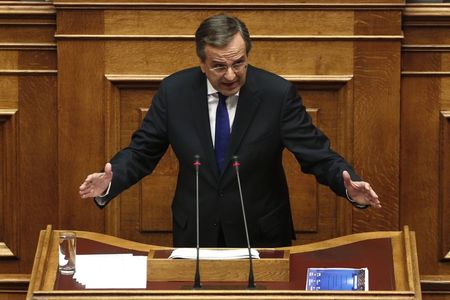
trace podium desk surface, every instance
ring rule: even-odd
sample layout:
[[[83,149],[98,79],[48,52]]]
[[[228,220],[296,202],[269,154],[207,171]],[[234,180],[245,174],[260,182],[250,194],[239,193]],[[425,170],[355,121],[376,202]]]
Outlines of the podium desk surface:
[[[58,231],[49,227],[41,232],[30,284],[27,299],[71,299],[76,298],[91,299],[111,299],[115,298],[126,299],[188,299],[197,294],[202,299],[218,299],[232,297],[239,299],[421,299],[414,234],[405,227],[405,231],[360,233],[311,244],[273,249],[260,249],[261,256],[272,255],[277,249],[290,251],[290,280],[285,282],[259,281],[255,278],[257,288],[253,290],[246,290],[247,282],[202,282],[202,290],[192,290],[193,281],[147,281],[147,289],[135,290],[98,290],[86,289],[70,276],[60,275],[57,270],[58,248]],[[305,291],[307,267],[324,268],[369,268],[369,292],[351,291]],[[161,253],[169,252],[170,248],[143,244],[97,233],[77,231],[77,254],[109,254],[130,253],[147,256],[149,250],[157,250]]]

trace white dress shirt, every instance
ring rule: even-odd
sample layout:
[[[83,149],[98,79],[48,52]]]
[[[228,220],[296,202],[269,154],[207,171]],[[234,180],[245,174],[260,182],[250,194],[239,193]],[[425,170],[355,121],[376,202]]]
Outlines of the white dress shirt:
[[[219,101],[218,92],[211,84],[207,79],[207,95],[209,115],[211,134],[212,138],[213,146],[215,145],[215,136],[216,116],[216,112]],[[226,101],[229,119],[230,129],[230,133],[232,127],[235,116],[237,104],[239,96],[239,92],[228,97]]]

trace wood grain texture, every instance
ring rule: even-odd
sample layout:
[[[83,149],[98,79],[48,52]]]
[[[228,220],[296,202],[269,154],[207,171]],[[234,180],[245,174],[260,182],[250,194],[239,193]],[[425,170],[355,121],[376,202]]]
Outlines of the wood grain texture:
[[[231,10],[224,11],[246,21],[246,25],[253,36],[270,35],[278,36],[293,35],[352,35],[353,31],[353,13],[349,11],[307,10],[265,10],[257,12],[249,10]],[[105,34],[130,35],[188,35],[192,36],[200,23],[209,16],[219,13],[217,10],[180,10],[176,11],[164,10],[152,10],[124,11],[110,10],[105,13]],[[290,20],[296,20],[294,23]]]
[[[295,286],[290,290],[281,289],[277,290],[268,288],[263,290],[253,289],[225,289],[221,288],[197,290],[190,287],[172,290],[168,288],[161,290],[144,289],[132,290],[104,290],[100,291],[86,290],[59,290],[55,285],[58,245],[58,231],[54,231],[49,228],[41,232],[35,266],[32,273],[29,292],[26,299],[60,299],[83,298],[108,299],[226,299],[234,298],[239,299],[389,299],[421,299],[418,268],[416,258],[414,233],[409,231],[406,226],[403,232],[390,231],[356,234],[307,245],[288,247],[284,249],[300,255],[310,252],[317,252],[318,256],[321,250],[333,252],[343,260],[348,256],[348,252],[359,252],[364,251],[364,246],[380,239],[392,245],[396,245],[389,254],[393,259],[392,267],[395,274],[395,290],[384,291],[371,291],[362,293],[356,292],[317,291],[313,293],[299,289]],[[138,249],[142,252],[160,248],[155,246],[138,243],[94,233],[76,231],[78,237],[95,241],[99,244],[105,243],[131,251]],[[346,251],[339,251],[336,247],[345,247]]]
[[[450,216],[450,177],[448,171],[450,167],[450,111],[441,111],[440,120],[439,162],[439,185],[440,189],[439,194],[440,232],[440,236],[441,260],[450,260],[450,218],[447,216]]]
[[[18,116],[17,109],[1,109],[0,112],[1,123],[0,121],[1,153],[1,161],[2,179],[0,184],[1,190],[1,197],[0,203],[2,207],[0,210],[4,224],[0,230],[2,243],[2,250],[0,256],[4,258],[16,258],[19,253],[18,243],[19,241],[18,203],[18,199],[17,195],[18,191],[18,173],[15,167],[18,163],[17,151],[18,147]]]
[[[450,72],[448,39],[449,15],[448,6],[437,6],[413,5],[405,9],[404,25],[405,39],[402,49],[402,79],[401,88],[402,92],[401,177],[401,224],[409,224],[416,232],[421,274],[449,274],[450,266],[446,261],[442,260],[448,252],[448,228],[447,221],[450,215],[446,207],[448,200],[447,190],[448,186],[447,172],[443,170],[448,152],[445,147],[447,135],[445,118],[443,112],[450,108],[449,101],[450,92],[447,86],[450,82],[449,77]],[[435,299],[437,295],[426,295],[431,299]]]
[[[94,8],[102,9],[111,8],[120,8],[139,7],[143,8],[164,7],[174,7],[178,9],[193,7],[201,8],[208,7],[224,8],[225,7],[238,7],[250,9],[253,8],[271,8],[273,9],[277,7],[286,8],[313,7],[322,6],[352,7],[352,8],[361,6],[376,7],[402,7],[403,2],[397,0],[391,1],[377,1],[373,0],[369,1],[358,0],[346,1],[345,3],[341,3],[338,1],[326,1],[322,0],[316,1],[305,1],[300,3],[296,1],[276,0],[270,2],[258,0],[252,0],[237,4],[233,1],[227,0],[219,2],[205,1],[185,0],[174,2],[168,2],[163,0],[159,0],[150,2],[146,0],[137,0],[126,2],[119,0],[111,0],[107,2],[100,0],[95,0],[91,1],[87,0],[81,1],[59,0],[52,1],[58,9],[64,9],[83,8],[81,9]]]
[[[101,170],[108,159],[127,142],[148,107],[160,81],[171,72],[199,64],[195,52],[193,34],[199,22],[209,15],[224,12],[238,16],[247,23],[254,41],[249,63],[281,75],[295,83],[317,125],[330,137],[333,147],[355,165],[356,169],[378,192],[383,206],[381,210],[355,210],[343,199],[338,199],[327,188],[316,184],[314,179],[300,173],[298,163],[288,154],[284,155],[291,193],[298,243],[302,244],[357,232],[380,230],[397,230],[406,223],[416,232],[421,274],[449,274],[449,262],[441,260],[447,248],[448,226],[447,123],[441,112],[450,111],[450,10],[448,5],[406,4],[400,0],[386,1],[359,0],[343,2],[333,0],[305,1],[228,1],[216,2],[184,0],[173,3],[162,1],[83,0],[79,1],[58,0],[51,2],[2,1],[0,8],[0,110],[15,111],[14,115],[0,117],[1,184],[0,237],[2,253],[14,253],[19,259],[0,260],[0,272],[27,273],[31,268],[38,232],[46,222],[62,228],[103,232],[151,244],[171,245],[170,206],[177,163],[170,150],[154,174],[116,199],[104,210],[99,210],[92,202],[79,199],[77,189],[87,174]]]
[[[356,232],[373,230],[375,228],[381,230],[399,226],[399,193],[400,115],[400,74],[399,70],[400,66],[399,43],[371,42],[355,42],[354,112],[355,116],[354,131],[355,148],[354,159],[356,168],[364,179],[369,182],[380,198],[382,209],[376,210],[354,211],[353,228]]]
[[[94,231],[104,231],[103,211],[97,209],[92,200],[81,200],[78,194],[78,188],[88,174],[102,170],[106,161],[105,154],[104,82],[103,43],[99,42],[90,43],[84,42],[80,43],[62,42],[58,44],[58,161],[59,187],[58,196],[61,200],[59,208],[59,224],[64,228],[72,229],[77,228],[90,228]]]

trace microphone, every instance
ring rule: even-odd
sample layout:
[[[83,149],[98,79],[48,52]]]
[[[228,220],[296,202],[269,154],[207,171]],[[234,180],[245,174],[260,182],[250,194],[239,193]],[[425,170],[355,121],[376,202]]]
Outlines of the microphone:
[[[251,250],[249,237],[247,224],[245,211],[243,198],[240,179],[239,172],[239,168],[240,164],[238,158],[238,156],[233,156],[233,167],[235,168],[238,185],[242,210],[243,217],[247,244],[249,255],[249,270],[248,289],[252,289],[256,288],[254,280],[253,266]]]
[[[197,252],[196,259],[196,268],[193,288],[196,289],[200,289],[201,287],[200,279],[199,262],[200,261],[199,256],[199,168],[201,164],[200,160],[200,156],[196,154],[197,155],[194,155],[195,162],[194,160],[193,166],[195,167],[196,179],[196,240],[196,248]]]

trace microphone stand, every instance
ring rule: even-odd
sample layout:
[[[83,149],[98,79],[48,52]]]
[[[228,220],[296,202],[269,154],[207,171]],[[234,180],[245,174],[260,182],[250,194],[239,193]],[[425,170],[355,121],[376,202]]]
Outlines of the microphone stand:
[[[199,168],[201,164],[200,161],[200,156],[195,154],[194,159],[195,157],[195,161],[193,164],[195,168],[196,176],[196,231],[197,235],[196,248],[197,252],[196,261],[196,268],[193,289],[200,289],[201,287],[200,279],[199,262],[200,261],[199,256]]]
[[[239,168],[240,164],[238,160],[238,156],[233,156],[233,167],[235,167],[238,185],[239,191],[242,210],[245,229],[247,243],[249,256],[249,271],[248,288],[250,289],[254,289],[256,288],[254,279],[253,266],[251,250],[249,237],[247,224],[245,211],[242,192],[240,179],[239,172]]]

